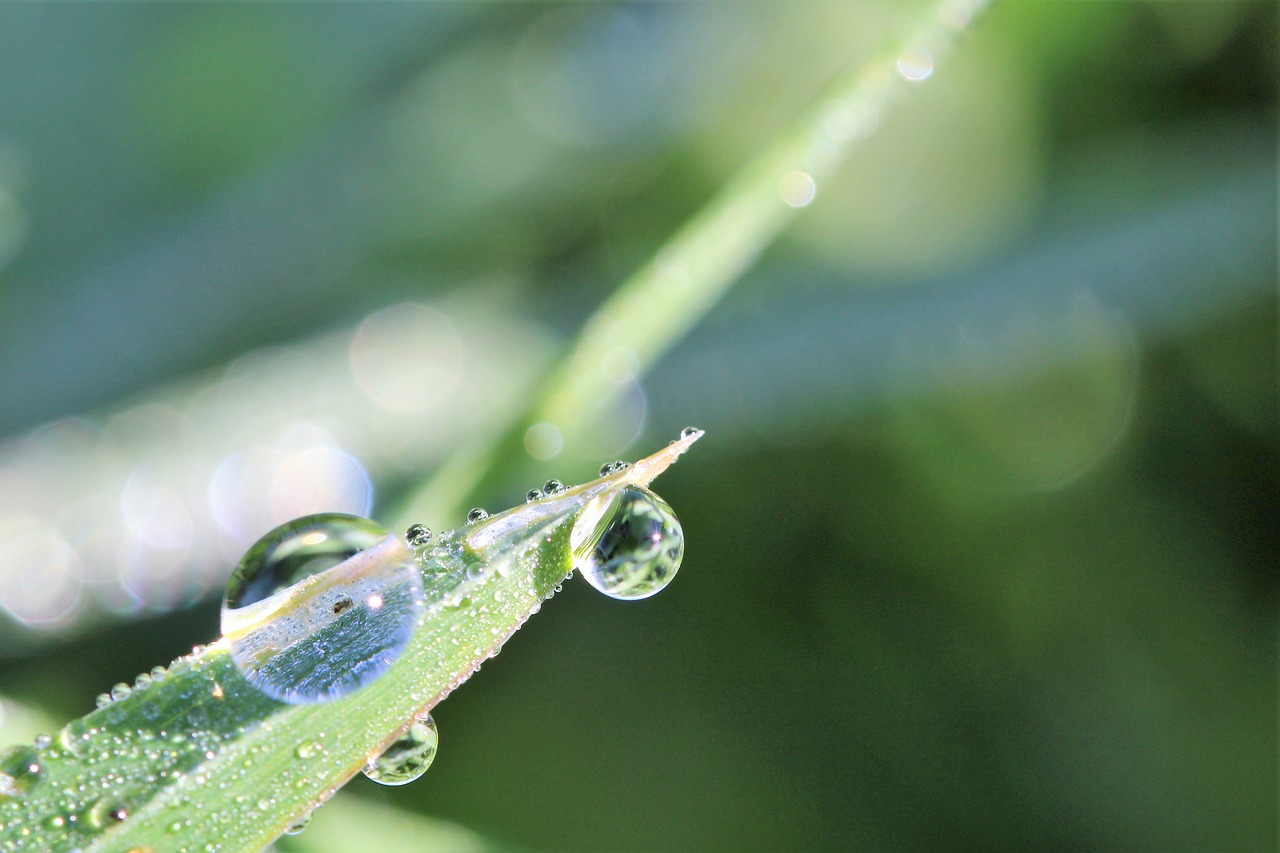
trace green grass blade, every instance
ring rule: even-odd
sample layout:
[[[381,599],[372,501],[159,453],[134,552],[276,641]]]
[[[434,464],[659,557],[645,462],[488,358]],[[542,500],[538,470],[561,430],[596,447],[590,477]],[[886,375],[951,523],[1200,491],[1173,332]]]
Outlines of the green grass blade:
[[[243,678],[232,663],[226,639],[174,662],[160,679],[66,726],[49,744],[11,750],[0,764],[0,852],[86,849],[90,851],[249,851],[261,849],[323,802],[406,729],[415,716],[432,707],[467,678],[551,596],[573,567],[569,538],[575,520],[592,498],[631,483],[648,484],[701,436],[697,432],[632,467],[439,536],[423,565],[426,614],[402,656],[379,679],[343,698],[324,704],[288,705],[266,697]]]

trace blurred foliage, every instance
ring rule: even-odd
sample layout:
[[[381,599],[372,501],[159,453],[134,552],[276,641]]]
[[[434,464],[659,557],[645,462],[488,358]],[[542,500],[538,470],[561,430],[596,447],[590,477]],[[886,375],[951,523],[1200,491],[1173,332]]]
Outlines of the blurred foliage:
[[[1277,482],[1277,13],[1274,3],[1035,3],[998,4],[874,136],[715,313],[630,394],[595,453],[624,454],[637,435],[665,437],[688,422],[709,428],[698,456],[665,476],[663,494],[682,517],[689,545],[679,583],[651,602],[622,609],[575,582],[438,714],[443,749],[425,779],[400,790],[353,783],[354,795],[433,816],[528,849],[1275,849]],[[538,327],[538,346],[571,336],[602,299],[849,62],[896,24],[897,3],[806,2],[797,4],[0,6],[0,428],[16,437],[55,417],[104,419],[146,388],[224,366],[248,350],[349,329],[388,304],[470,296]],[[216,635],[216,602],[206,600],[168,617],[83,628],[92,634],[0,665],[0,692],[57,721],[84,713],[96,693]],[[422,475],[390,466],[377,479],[376,517]],[[589,472],[567,454],[525,469],[570,481]],[[531,485],[519,479],[480,499],[506,506]]]

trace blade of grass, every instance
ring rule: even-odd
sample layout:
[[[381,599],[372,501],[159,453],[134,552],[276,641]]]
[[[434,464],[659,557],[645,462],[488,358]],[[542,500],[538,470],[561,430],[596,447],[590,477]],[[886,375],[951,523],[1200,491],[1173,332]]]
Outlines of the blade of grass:
[[[481,435],[453,455],[424,486],[409,497],[396,517],[401,521],[454,517],[473,498],[496,486],[514,459],[523,458],[526,431],[535,424],[546,424],[571,443],[575,432],[591,428],[590,416],[619,389],[601,367],[614,354],[628,358],[642,374],[706,314],[818,192],[843,159],[878,126],[883,111],[910,86],[926,79],[956,38],[987,5],[988,0],[941,0],[924,13],[903,37],[892,37],[869,59],[853,63],[818,100],[815,105],[749,163],[594,313],[577,339],[533,395],[534,404],[501,435]]]
[[[427,612],[401,657],[378,679],[352,694],[328,703],[291,705],[268,698],[244,678],[232,662],[226,639],[179,660],[140,688],[69,724],[52,741],[12,750],[0,759],[0,851],[176,851],[217,850],[226,853],[259,850],[322,803],[433,706],[475,672],[551,595],[573,567],[569,533],[590,499],[628,484],[647,485],[701,436],[696,432],[629,468],[439,536],[423,568]]]

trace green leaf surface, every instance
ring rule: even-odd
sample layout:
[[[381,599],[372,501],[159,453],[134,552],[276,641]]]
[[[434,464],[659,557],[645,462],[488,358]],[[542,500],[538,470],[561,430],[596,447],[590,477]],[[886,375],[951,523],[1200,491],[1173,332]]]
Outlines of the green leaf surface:
[[[226,639],[178,660],[139,689],[67,725],[49,744],[12,749],[0,764],[0,851],[257,851],[304,818],[406,730],[415,717],[427,711],[476,671],[554,592],[574,567],[569,535],[590,500],[632,484],[646,485],[702,435],[697,431],[631,467],[440,535],[421,561],[426,606],[418,628],[401,657],[378,680],[334,702],[289,705],[267,697],[242,676],[233,664]],[[310,592],[308,587],[291,606],[301,610]]]

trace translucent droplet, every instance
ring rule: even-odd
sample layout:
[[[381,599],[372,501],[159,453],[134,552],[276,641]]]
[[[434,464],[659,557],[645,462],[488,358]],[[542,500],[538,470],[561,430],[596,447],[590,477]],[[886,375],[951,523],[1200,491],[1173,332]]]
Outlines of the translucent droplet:
[[[363,771],[368,778],[383,785],[394,786],[404,785],[417,779],[429,768],[436,754],[438,746],[438,729],[429,714],[413,722],[405,734],[392,743],[382,754],[368,762]]]
[[[432,536],[431,530],[420,524],[413,524],[408,529],[405,536],[407,544],[414,549],[420,549],[426,547],[431,540]]]
[[[603,464],[600,468],[599,472],[602,477],[625,470],[630,467],[630,463],[623,460],[617,460],[612,462]]]
[[[553,495],[565,490],[565,485],[561,482],[552,478],[546,482],[543,487],[543,492],[548,495]]]
[[[575,565],[592,586],[610,597],[627,600],[642,599],[655,594],[667,586],[678,571],[683,554],[684,543],[681,525],[668,504],[655,494],[639,486],[631,485],[601,495],[590,502],[584,509],[571,534]]]
[[[686,439],[701,431],[699,428],[692,426],[687,426],[680,432],[680,439]]]
[[[468,512],[467,519],[467,523],[474,523],[488,518],[489,514],[485,509],[478,507],[472,509]]]
[[[132,689],[128,684],[121,682],[113,686],[110,692],[111,697],[113,701],[119,701],[127,698],[132,694]]]
[[[526,503],[531,503],[536,501],[543,497],[543,492],[539,489],[535,488],[528,491],[525,498]]]
[[[283,830],[283,834],[291,836],[300,835],[310,823],[312,815],[309,812],[292,822]]]
[[[91,807],[87,814],[87,821],[88,827],[97,830],[102,830],[128,819],[128,809],[121,803],[110,798],[100,800]]]
[[[422,606],[422,580],[419,565],[403,540],[370,520],[343,514],[320,514],[297,519],[275,529],[250,548],[232,575],[222,609],[222,629],[230,643],[230,653],[239,672],[272,698],[296,704],[327,701],[342,697],[381,675],[400,656],[416,626]]]
[[[52,737],[46,733],[41,733],[36,735],[33,741],[33,744],[36,750],[42,751],[48,748],[52,745]]]

